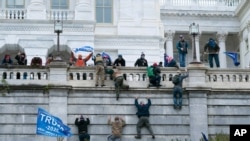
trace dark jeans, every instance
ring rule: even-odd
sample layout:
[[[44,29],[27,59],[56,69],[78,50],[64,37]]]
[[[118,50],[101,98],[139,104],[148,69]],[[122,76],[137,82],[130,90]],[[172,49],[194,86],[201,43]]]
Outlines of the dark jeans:
[[[88,133],[80,133],[79,136],[79,141],[90,141],[90,137]]]
[[[111,135],[109,136],[108,136],[107,140],[110,141],[121,141],[121,138],[120,137],[116,137],[112,135]]]
[[[210,68],[213,68],[213,58],[214,58],[216,66],[218,69],[220,66],[219,58],[218,54],[209,54],[208,58],[209,56],[208,60],[209,58],[209,62]]]
[[[149,122],[149,117],[140,117],[138,121],[136,126],[137,132],[137,136],[139,136],[140,138],[141,134],[141,128],[145,126],[149,131],[152,136],[154,135],[153,131]]]
[[[175,106],[182,106],[182,101],[183,89],[179,86],[175,86],[173,90],[173,101]]]
[[[115,86],[116,96],[117,100],[119,98],[120,90],[123,89],[128,89],[129,87],[129,86],[124,84],[123,81],[124,80],[123,76],[120,76],[116,78],[115,78],[114,82],[115,80]]]
[[[155,86],[160,86],[161,76],[160,75],[156,75],[149,78],[150,79],[150,83]]]
[[[186,63],[185,65],[186,61],[186,53],[179,53],[179,59],[180,67],[186,67]]]

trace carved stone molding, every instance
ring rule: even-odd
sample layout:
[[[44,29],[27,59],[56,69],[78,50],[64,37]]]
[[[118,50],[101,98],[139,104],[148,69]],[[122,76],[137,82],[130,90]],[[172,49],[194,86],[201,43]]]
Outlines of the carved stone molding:
[[[49,25],[50,24],[44,25],[41,24],[37,25],[39,24],[33,25],[35,24],[31,25],[9,25],[11,24],[6,25],[2,24],[0,27],[0,31],[30,31],[41,32],[45,31],[52,32],[50,31],[54,32],[54,26],[53,24]],[[88,26],[90,27],[86,26],[80,25],[69,26],[65,25],[63,29],[64,32],[94,32],[94,27],[92,26]]]
[[[175,33],[175,32],[171,30],[167,30],[166,32],[165,30],[165,39],[168,41],[172,41],[174,37]]]
[[[225,42],[228,34],[228,33],[224,31],[222,32],[218,32],[216,35],[217,38],[219,42]]]

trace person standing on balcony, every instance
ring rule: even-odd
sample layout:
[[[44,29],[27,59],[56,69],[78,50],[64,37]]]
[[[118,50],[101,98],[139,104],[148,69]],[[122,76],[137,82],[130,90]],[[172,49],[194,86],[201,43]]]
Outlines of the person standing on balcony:
[[[96,87],[98,86],[99,76],[101,79],[101,85],[102,87],[106,85],[104,83],[105,75],[104,62],[103,58],[100,53],[97,53],[95,57],[93,59],[95,63],[95,64],[96,69],[95,67],[96,74],[95,85]]]
[[[173,95],[174,109],[181,109],[182,107],[182,99],[183,91],[182,84],[184,79],[188,77],[188,74],[186,69],[186,74],[184,74],[182,75],[180,70],[178,70],[176,75],[174,77],[173,75],[172,82],[174,85],[173,91]]]
[[[90,135],[88,133],[88,126],[90,123],[90,121],[88,117],[84,118],[82,114],[80,117],[80,119],[78,118],[75,119],[75,125],[78,127],[79,141],[90,141]]]
[[[12,59],[11,59],[10,55],[6,54],[4,57],[4,59],[2,61],[2,65],[12,65],[13,63]]]
[[[121,141],[122,130],[126,123],[124,119],[120,117],[115,117],[114,121],[111,121],[111,116],[108,120],[108,125],[111,125],[112,129],[112,134],[107,137],[107,140],[110,141]]]
[[[18,52],[18,53],[15,57],[16,61],[17,59],[17,64],[20,65],[27,65],[27,61],[25,53]]]
[[[91,58],[93,53],[90,53],[89,55],[84,58],[83,59],[81,54],[79,54],[77,59],[76,60],[74,64],[74,66],[79,67],[85,67],[86,66],[86,62]]]
[[[177,42],[176,47],[178,51],[179,57],[180,68],[181,67],[186,67],[186,54],[189,52],[187,51],[189,46],[186,40],[184,40],[184,36],[182,35],[179,36],[180,40]]]
[[[213,68],[213,58],[215,61],[216,67],[219,68],[220,66],[219,57],[218,53],[219,55],[220,48],[216,42],[213,38],[210,38],[208,42],[208,43],[205,44],[204,50],[204,54],[208,54],[208,58],[209,62],[210,68]],[[207,52],[208,49],[208,53]]]
[[[121,54],[119,54],[117,59],[114,61],[113,66],[125,66],[126,62],[124,58],[123,58]]]
[[[146,59],[145,60],[145,55],[142,51],[141,56],[141,57],[137,59],[137,60],[134,65],[134,66],[143,67],[147,67],[148,65],[148,63]]]
[[[141,128],[145,126],[149,131],[152,136],[153,139],[155,139],[155,136],[151,127],[149,120],[150,112],[149,114],[149,109],[151,105],[151,101],[150,98],[147,98],[148,102],[146,105],[143,101],[140,101],[140,104],[138,104],[138,97],[136,97],[135,100],[135,105],[137,109],[137,111],[136,115],[137,115],[139,119],[136,126],[137,131],[137,135],[135,137],[136,139],[140,139],[141,137]]]

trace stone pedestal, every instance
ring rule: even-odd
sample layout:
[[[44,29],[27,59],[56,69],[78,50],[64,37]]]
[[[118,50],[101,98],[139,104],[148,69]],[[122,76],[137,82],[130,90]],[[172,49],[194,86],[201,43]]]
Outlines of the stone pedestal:
[[[187,86],[186,90],[189,91],[189,101],[190,121],[190,137],[192,141],[199,141],[202,136],[201,132],[203,132],[207,137],[208,133],[208,121],[207,102],[207,93],[209,90],[209,86],[207,86],[206,81],[206,72],[207,68],[201,63],[194,63],[188,65],[188,70],[189,74]]]
[[[54,85],[63,85],[67,84],[67,66],[66,62],[60,61],[52,61],[49,66],[50,67],[50,71],[49,80],[50,80],[49,84]]]

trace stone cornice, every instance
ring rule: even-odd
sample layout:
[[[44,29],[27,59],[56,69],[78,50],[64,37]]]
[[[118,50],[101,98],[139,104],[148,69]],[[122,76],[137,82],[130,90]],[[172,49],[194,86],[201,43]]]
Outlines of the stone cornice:
[[[8,20],[8,22],[2,22],[1,20],[0,27],[0,31],[26,31],[43,32],[54,32],[54,25],[53,21],[41,22],[38,21],[30,22],[29,21],[23,22],[12,21]],[[64,22],[63,25],[63,32],[94,32],[94,24],[90,24],[78,23]]]
[[[233,12],[227,11],[216,11],[200,10],[193,11],[187,10],[176,10],[162,9],[161,11],[161,15],[164,16],[191,16],[198,17],[202,16],[207,17],[234,17],[236,16],[234,12],[232,11]]]

